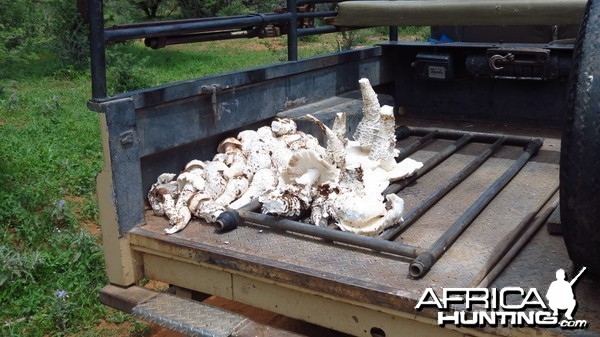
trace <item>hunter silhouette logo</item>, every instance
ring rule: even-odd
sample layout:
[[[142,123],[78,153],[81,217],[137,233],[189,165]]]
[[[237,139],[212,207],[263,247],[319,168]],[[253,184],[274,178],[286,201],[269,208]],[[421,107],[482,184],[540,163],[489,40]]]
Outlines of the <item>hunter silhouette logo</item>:
[[[585,266],[570,282],[566,280],[565,270],[561,269],[556,270],[556,280],[551,282],[546,293],[546,303],[536,288],[525,289],[521,287],[485,288],[443,288],[441,297],[438,296],[432,288],[427,288],[424,292],[414,309],[420,310],[425,307],[436,307],[438,311],[437,321],[440,326],[451,324],[458,326],[480,327],[489,326],[530,326],[572,328],[585,328],[589,325],[586,320],[573,320],[573,313],[576,307],[576,302],[573,290],[574,285],[586,269]],[[564,320],[559,320],[559,311],[565,311]]]
[[[546,297],[548,301],[548,306],[553,310],[553,316],[558,316],[558,310],[566,310],[565,318],[569,320],[573,320],[572,314],[576,306],[576,301],[572,287],[587,267],[583,267],[576,277],[569,282],[565,280],[565,273],[563,269],[558,269],[556,273],[556,281],[553,281],[550,285],[547,292]]]

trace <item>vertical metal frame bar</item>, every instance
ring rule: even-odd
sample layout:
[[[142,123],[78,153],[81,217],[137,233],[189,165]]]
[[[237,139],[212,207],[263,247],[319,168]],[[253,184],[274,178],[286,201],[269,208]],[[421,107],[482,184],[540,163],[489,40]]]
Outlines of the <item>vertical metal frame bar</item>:
[[[104,99],[107,95],[106,82],[106,71],[105,46],[103,12],[103,0],[89,0],[89,13],[90,26],[89,39],[91,58],[92,95],[92,100],[96,101]]]
[[[297,0],[287,0],[287,10],[291,17],[288,26],[287,46],[288,48],[288,61],[297,61],[298,57],[298,26],[297,22],[298,18],[297,7]]]
[[[389,41],[398,41],[398,26],[390,26],[389,29]]]

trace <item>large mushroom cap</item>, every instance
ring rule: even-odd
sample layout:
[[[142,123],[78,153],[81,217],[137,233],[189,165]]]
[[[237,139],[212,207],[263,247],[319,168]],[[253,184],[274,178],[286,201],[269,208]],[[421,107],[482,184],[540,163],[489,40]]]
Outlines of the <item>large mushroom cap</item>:
[[[206,165],[203,161],[195,159],[187,163],[184,170],[188,172],[197,169],[203,169],[207,166]]]
[[[229,137],[225,139],[218,145],[217,150],[217,152],[221,153],[225,153],[227,149],[229,146],[233,146],[237,147],[241,149],[242,144],[239,140],[233,137]]]
[[[317,185],[329,181],[336,181],[339,174],[339,169],[338,169],[320,157],[316,151],[310,149],[306,149],[295,153],[291,157],[287,166],[282,175],[283,181],[289,184],[294,182],[305,174],[310,171],[318,171],[318,176],[315,182]]]

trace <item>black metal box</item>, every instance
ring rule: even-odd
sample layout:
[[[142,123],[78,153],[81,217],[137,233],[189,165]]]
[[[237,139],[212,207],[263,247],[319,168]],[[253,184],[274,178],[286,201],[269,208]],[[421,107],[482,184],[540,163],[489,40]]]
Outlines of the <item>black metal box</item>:
[[[424,80],[439,80],[444,81],[453,79],[454,75],[454,71],[452,59],[452,54],[447,54],[418,53],[412,67],[415,67],[416,78]]]

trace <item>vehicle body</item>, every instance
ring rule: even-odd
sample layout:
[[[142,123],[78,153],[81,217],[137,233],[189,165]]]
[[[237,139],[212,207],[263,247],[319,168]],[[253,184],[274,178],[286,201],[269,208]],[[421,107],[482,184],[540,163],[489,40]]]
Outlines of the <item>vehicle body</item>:
[[[575,289],[579,305],[575,317],[592,325],[584,330],[524,326],[510,328],[502,326],[471,327],[436,324],[436,309],[415,310],[426,288],[512,287],[533,288],[544,294],[558,268],[569,269],[570,261],[561,237],[551,236],[544,230],[529,230],[533,238],[517,256],[508,259],[508,265],[497,278],[472,284],[479,271],[498,255],[507,238],[518,241],[520,236],[513,235],[522,222],[540,224],[555,209],[559,176],[560,136],[568,105],[566,93],[574,44],[550,43],[526,43],[456,42],[446,43],[400,42],[392,40],[375,46],[297,61],[297,36],[332,31],[340,27],[298,28],[295,22],[299,15],[295,1],[288,1],[288,12],[283,14],[234,18],[226,22],[197,21],[148,27],[135,26],[103,31],[101,20],[101,1],[91,1],[93,93],[89,108],[99,113],[104,147],[105,166],[98,177],[98,196],[107,272],[111,286],[102,291],[103,302],[174,328],[175,319],[160,317],[164,306],[144,311],[140,308],[151,296],[134,285],[142,278],[161,281],[183,290],[214,295],[354,335],[367,336],[412,336],[557,335],[596,334],[595,322],[599,321],[598,283],[585,273]],[[179,172],[190,159],[211,159],[220,140],[244,130],[268,124],[275,116],[292,116],[303,130],[318,135],[318,130],[302,117],[309,112],[329,124],[335,112],[346,111],[355,124],[360,117],[358,79],[368,77],[382,101],[394,103],[398,123],[409,126],[410,132],[397,142],[401,148],[437,129],[435,140],[418,148],[412,156],[425,162],[449,147],[456,146],[441,164],[398,192],[414,208],[500,137],[505,144],[476,171],[449,192],[394,241],[401,248],[404,243],[423,252],[462,217],[494,181],[500,180],[535,138],[544,138],[544,144],[492,197],[481,210],[472,212],[474,222],[458,223],[462,235],[447,242],[428,274],[412,277],[415,254],[399,255],[371,246],[359,247],[338,237],[323,239],[296,233],[292,227],[279,228],[248,223],[224,234],[196,220],[180,233],[165,236],[166,219],[154,216],[145,204],[146,194],[161,172]],[[105,41],[144,37],[168,40],[169,34],[245,28],[276,22],[287,25],[289,62],[185,81],[106,98],[103,57]],[[199,318],[180,331],[203,334],[193,329]],[[193,307],[192,302],[178,303],[183,311]]]

